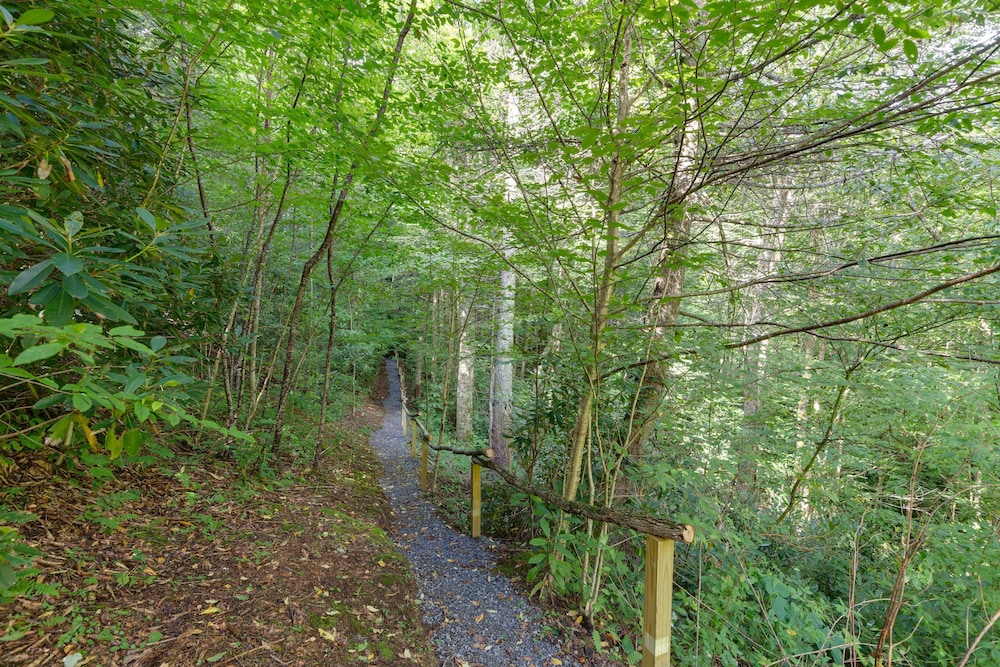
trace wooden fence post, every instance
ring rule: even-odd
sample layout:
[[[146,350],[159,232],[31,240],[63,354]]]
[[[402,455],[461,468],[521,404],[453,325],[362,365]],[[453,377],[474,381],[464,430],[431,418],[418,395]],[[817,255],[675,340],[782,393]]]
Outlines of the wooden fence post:
[[[400,385],[400,397],[402,405],[401,412],[401,426],[404,436],[406,433],[406,419],[408,412],[406,406],[407,401],[406,398],[406,393],[403,372],[397,355],[396,360],[397,368]]]
[[[429,436],[426,438],[422,438],[421,470],[420,475],[421,487],[421,491],[426,491],[428,486],[427,477],[428,470]]]
[[[646,535],[646,552],[643,629],[644,632],[641,667],[670,667],[670,651],[674,550],[674,540]]]
[[[410,446],[411,456],[416,459],[417,456],[417,446],[418,432],[417,419],[420,413],[418,411],[411,419],[411,429]]]
[[[472,538],[479,538],[481,534],[481,466],[477,463],[473,461],[471,465],[471,485],[472,495],[471,524]]]

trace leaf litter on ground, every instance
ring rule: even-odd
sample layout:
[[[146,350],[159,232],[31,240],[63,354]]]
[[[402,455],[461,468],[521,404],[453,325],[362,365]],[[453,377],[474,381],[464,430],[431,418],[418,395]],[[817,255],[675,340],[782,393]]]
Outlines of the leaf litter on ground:
[[[0,505],[33,511],[39,519],[19,527],[28,542],[43,552],[28,573],[27,595],[0,601],[0,664],[7,666],[98,665],[105,667],[158,667],[162,665],[291,665],[303,667],[349,664],[436,666],[437,662],[421,619],[412,574],[386,535],[391,513],[376,481],[379,467],[368,446],[366,433],[380,422],[380,409],[366,405],[331,438],[318,470],[290,485],[270,489],[239,485],[235,465],[189,456],[152,467],[127,467],[96,490],[85,479],[69,479],[36,462],[22,462],[0,486]]]

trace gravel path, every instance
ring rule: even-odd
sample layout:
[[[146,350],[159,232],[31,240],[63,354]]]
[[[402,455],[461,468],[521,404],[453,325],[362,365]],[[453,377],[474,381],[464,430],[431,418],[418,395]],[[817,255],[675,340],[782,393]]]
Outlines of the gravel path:
[[[438,657],[446,667],[482,666],[487,667],[540,667],[544,665],[572,664],[570,656],[559,651],[560,647],[541,638],[541,615],[515,590],[507,579],[493,571],[496,561],[488,537],[477,540],[454,531],[440,520],[431,504],[425,501],[419,489],[419,463],[409,456],[408,439],[402,435],[400,423],[401,402],[396,362],[387,360],[389,394],[384,402],[385,414],[382,429],[372,436],[373,447],[385,470],[381,483],[395,513],[393,540],[412,565],[418,582],[424,613],[424,622],[431,627]]]

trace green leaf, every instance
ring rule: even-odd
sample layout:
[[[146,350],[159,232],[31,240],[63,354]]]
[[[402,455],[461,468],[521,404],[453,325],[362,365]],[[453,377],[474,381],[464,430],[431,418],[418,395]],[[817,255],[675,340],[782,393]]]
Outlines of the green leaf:
[[[111,320],[128,322],[132,324],[138,323],[129,313],[109,300],[96,294],[92,293],[82,301],[95,312]]]
[[[226,651],[219,653],[209,657],[205,658],[206,662],[213,663],[217,662],[223,659],[227,653]]]
[[[7,8],[0,4],[0,15],[3,19],[6,25],[9,26],[14,23],[14,18]]]
[[[74,236],[82,229],[84,220],[81,212],[77,211],[73,211],[64,221],[65,228],[69,239]]]
[[[74,312],[75,305],[75,301],[71,294],[59,287],[58,293],[46,307],[44,312],[44,316],[47,323],[53,326],[63,326],[71,320]]]
[[[41,288],[34,293],[29,300],[29,303],[40,307],[44,307],[56,297],[60,293],[61,289],[60,284],[52,283]]]
[[[138,352],[144,355],[152,355],[154,351],[145,345],[129,337],[116,337],[115,340],[121,346]]]
[[[872,28],[872,37],[875,44],[881,48],[885,41],[886,37],[885,32],[881,25],[875,23]]]
[[[93,407],[93,402],[90,397],[85,394],[73,394],[72,403],[75,409],[80,412],[85,412],[89,410]]]
[[[16,19],[16,24],[22,26],[38,25],[50,21],[55,15],[53,11],[46,9],[34,8],[26,11]]]
[[[149,211],[142,207],[137,207],[136,211],[139,217],[146,225],[150,227],[153,232],[157,231],[156,220],[154,216]]]
[[[140,450],[143,440],[143,432],[139,429],[132,429],[122,434],[122,443],[124,451],[131,456],[136,456]]]
[[[148,406],[143,403],[135,403],[133,407],[133,411],[137,418],[139,419],[140,423],[144,422],[150,417],[151,412]]]
[[[89,294],[89,292],[84,284],[77,275],[69,275],[62,278],[62,286],[63,290],[75,298],[80,299],[85,299]]]
[[[32,66],[48,64],[50,60],[46,58],[19,58],[15,59],[2,61],[1,65],[28,66]]]
[[[66,396],[61,394],[52,394],[41,399],[32,405],[33,409],[38,410],[42,410],[64,402],[66,400]]]
[[[84,268],[84,263],[80,258],[68,253],[56,253],[51,259],[54,265],[65,275],[73,275],[80,272]]]
[[[28,348],[19,354],[14,360],[13,365],[16,366],[29,364],[52,357],[57,355],[65,349],[66,343],[47,343]]]
[[[53,260],[47,259],[32,266],[26,269],[17,275],[8,288],[8,295],[14,295],[25,292],[34,288],[41,284],[48,276],[54,268]]]
[[[0,590],[4,590],[13,586],[16,581],[16,576],[12,567],[4,560],[0,560]]]
[[[165,347],[167,340],[163,335],[159,335],[152,338],[150,342],[150,348],[154,351],[152,352],[157,352]]]
[[[903,41],[903,49],[904,53],[910,62],[915,62],[918,57],[918,49],[914,41],[907,39]]]
[[[124,388],[125,393],[134,393],[139,388],[146,384],[148,380],[146,375],[141,373],[131,378],[125,385]]]
[[[105,447],[108,453],[110,460],[114,460],[119,457],[123,449],[123,442],[122,438],[118,437],[114,430],[110,429],[107,434],[105,441]]]
[[[146,335],[144,331],[135,328],[129,325],[124,325],[122,326],[114,327],[108,331],[108,334],[112,336],[128,336],[133,337]]]

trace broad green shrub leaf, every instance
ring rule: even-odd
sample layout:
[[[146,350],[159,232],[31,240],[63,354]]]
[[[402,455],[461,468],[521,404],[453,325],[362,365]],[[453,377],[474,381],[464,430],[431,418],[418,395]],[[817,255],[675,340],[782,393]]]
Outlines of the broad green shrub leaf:
[[[46,322],[54,326],[62,326],[68,323],[72,318],[75,305],[75,301],[71,294],[59,287],[57,293],[47,306],[44,313]]]
[[[42,410],[64,402],[66,397],[61,394],[52,394],[45,397],[33,404],[32,408],[36,410]]]
[[[40,285],[51,272],[54,267],[52,260],[47,259],[32,266],[19,273],[11,283],[8,289],[8,295],[14,295],[28,291]]]
[[[34,293],[28,303],[41,307],[47,306],[60,292],[60,285],[53,283],[43,287]]]
[[[107,331],[109,335],[118,337],[119,336],[143,336],[145,332],[137,329],[131,326],[125,325],[123,326],[115,327]]]
[[[140,219],[153,231],[157,231],[156,220],[154,216],[149,211],[142,207],[137,207],[136,211]]]
[[[51,259],[53,263],[64,275],[69,276],[80,272],[84,268],[84,263],[80,258],[68,253],[56,253]]]
[[[53,19],[55,15],[53,11],[48,9],[34,8],[26,11],[16,19],[16,24],[20,26],[31,26],[43,24]]]
[[[139,429],[132,429],[123,433],[121,440],[124,451],[131,456],[135,456],[139,453],[144,437],[144,433]]]
[[[77,275],[68,275],[63,277],[62,284],[62,289],[76,299],[84,299],[89,295],[89,291]]]
[[[25,350],[18,355],[14,360],[13,365],[18,366],[32,363],[58,355],[67,346],[63,343],[44,343],[46,344],[36,345]]]
[[[72,400],[73,407],[80,412],[85,412],[89,410],[93,407],[93,402],[90,397],[84,394],[74,394]]]
[[[105,441],[105,447],[111,460],[114,460],[119,457],[123,449],[123,439],[117,436],[113,428],[108,431]]]
[[[118,344],[126,348],[131,349],[143,355],[152,355],[154,351],[145,345],[131,338],[125,337],[119,337],[115,339]]]
[[[16,58],[18,59],[7,60],[3,61],[0,65],[25,66],[42,65],[47,64],[51,61],[46,58]]]
[[[148,380],[147,376],[144,374],[138,374],[137,376],[131,377],[124,387],[125,393],[134,393],[139,388],[143,386]]]
[[[113,303],[107,299],[91,292],[87,297],[81,300],[96,313],[114,321],[123,321],[132,324],[138,324],[134,317],[122,308]]]
[[[67,235],[71,238],[77,234],[83,227],[83,215],[78,211],[74,211],[63,221],[66,229]]]

